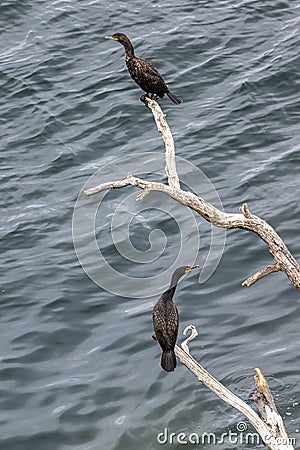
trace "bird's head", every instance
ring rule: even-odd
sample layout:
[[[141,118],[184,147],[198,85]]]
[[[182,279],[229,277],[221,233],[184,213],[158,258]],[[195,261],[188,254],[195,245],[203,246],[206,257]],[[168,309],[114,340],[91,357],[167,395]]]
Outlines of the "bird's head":
[[[121,33],[116,33],[111,36],[105,36],[105,39],[111,39],[117,41],[118,41],[122,44],[129,41],[128,37],[125,34]]]
[[[199,265],[194,265],[196,266],[182,266],[176,269],[173,274],[172,277],[170,285],[170,288],[176,285],[181,277],[185,274],[190,272],[195,269],[199,268]]]

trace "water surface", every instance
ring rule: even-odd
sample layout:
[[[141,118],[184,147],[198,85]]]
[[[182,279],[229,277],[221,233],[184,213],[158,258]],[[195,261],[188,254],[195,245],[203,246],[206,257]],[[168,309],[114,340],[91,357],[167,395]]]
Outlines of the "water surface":
[[[251,211],[269,221],[279,233],[299,261],[299,8],[295,1],[193,1],[175,2],[100,1],[1,1],[0,14],[2,37],[0,46],[1,84],[1,234],[2,242],[0,403],[0,448],[13,450],[154,449],[164,447],[157,443],[157,435],[167,427],[171,432],[220,434],[235,429],[243,417],[200,385],[180,363],[175,373],[165,374],[159,367],[160,351],[152,339],[151,311],[160,287],[153,281],[153,296],[138,298],[131,294],[130,277],[140,277],[146,290],[151,286],[151,279],[176,261],[180,231],[171,216],[181,208],[161,196],[149,201],[150,209],[136,213],[136,192],[130,189],[109,193],[100,204],[96,219],[96,236],[106,258],[115,269],[130,278],[124,284],[124,296],[113,294],[116,283],[114,276],[106,278],[113,291],[101,289],[86,274],[77,259],[72,240],[72,217],[77,197],[91,176],[115,163],[110,177],[126,176],[129,162],[133,173],[138,175],[145,167],[135,155],[143,153],[150,165],[162,164],[154,179],[165,179],[162,158],[163,146],[149,111],[139,102],[140,92],[125,70],[122,47],[117,43],[103,40],[104,35],[123,30],[132,38],[137,54],[151,60],[161,71],[173,91],[185,100],[179,107],[165,99],[161,102],[175,138],[177,155],[191,163],[210,179],[227,212],[237,212],[243,202],[248,202]],[[282,273],[275,274],[245,290],[240,285],[246,277],[273,261],[265,245],[254,235],[238,230],[228,231],[223,257],[214,274],[200,285],[194,272],[181,283],[175,296],[181,318],[180,333],[190,322],[198,326],[199,338],[191,345],[193,355],[217,378],[249,404],[254,387],[253,368],[260,366],[267,378],[290,435],[299,439],[299,296]],[[122,201],[132,220],[129,231],[121,227],[117,242],[123,245],[130,233],[133,245],[141,252],[149,251],[150,231],[157,230],[152,242],[167,246],[163,255],[146,264],[132,262],[133,254],[121,256],[113,245],[110,223]],[[203,264],[210,242],[210,227],[204,220],[182,209],[180,214],[196,221],[200,235],[198,262]],[[204,444],[202,448],[236,448],[228,442],[220,445]],[[187,179],[197,191],[198,177],[191,172]],[[91,257],[90,268],[101,275],[101,266]],[[186,236],[185,246],[192,245],[195,227]],[[128,158],[126,163],[118,164],[119,158]],[[97,205],[97,198],[85,200]],[[254,448],[244,443],[242,448]]]

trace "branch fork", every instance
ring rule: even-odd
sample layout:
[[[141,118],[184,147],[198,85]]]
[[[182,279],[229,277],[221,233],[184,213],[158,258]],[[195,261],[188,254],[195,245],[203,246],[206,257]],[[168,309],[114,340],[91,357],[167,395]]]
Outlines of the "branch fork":
[[[168,179],[168,185],[158,182],[151,182],[136,177],[129,173],[126,178],[101,184],[84,192],[87,196],[96,194],[108,189],[118,189],[133,185],[143,191],[138,195],[137,201],[141,200],[152,191],[157,191],[169,196],[181,204],[192,209],[215,226],[229,229],[240,228],[253,232],[265,242],[274,258],[275,262],[252,275],[243,282],[242,286],[250,286],[259,280],[275,272],[282,271],[288,278],[293,286],[300,292],[300,267],[282,240],[272,227],[262,219],[250,212],[247,203],[243,204],[240,209],[241,213],[232,214],[221,211],[202,198],[181,189],[176,167],[174,142],[164,114],[156,101],[145,96],[143,100],[148,108],[152,111],[159,133],[160,132],[165,145],[165,152],[166,172]],[[260,369],[255,368],[255,376],[256,390],[253,397],[258,407],[260,416],[248,405],[229,390],[207,372],[190,354],[188,344],[199,335],[194,325],[189,325],[184,331],[184,335],[191,333],[181,345],[182,348],[175,346],[175,356],[195,375],[198,380],[211,390],[220,398],[244,414],[259,434],[266,445],[272,450],[295,450],[288,437],[282,419],[277,410],[270,390],[266,380]]]
[[[144,192],[138,196],[137,201],[141,200],[152,191],[157,191],[167,195],[183,205],[192,209],[202,216],[206,220],[210,222],[215,226],[229,229],[240,228],[253,232],[261,238],[267,245],[271,254],[273,255],[275,262],[264,269],[260,270],[246,279],[241,285],[249,287],[259,280],[273,273],[280,271],[284,273],[288,278],[293,286],[300,292],[300,266],[290,252],[280,237],[276,232],[267,222],[251,213],[246,202],[240,208],[241,213],[224,213],[202,198],[181,189],[176,167],[174,141],[169,127],[167,123],[165,115],[156,101],[145,96],[144,101],[148,108],[152,111],[158,130],[161,135],[165,145],[165,168],[168,179],[168,184],[164,184],[160,182],[151,182],[135,177],[129,173],[125,179],[104,183],[85,191],[85,195],[92,195],[108,189],[119,189],[131,185],[143,190]]]

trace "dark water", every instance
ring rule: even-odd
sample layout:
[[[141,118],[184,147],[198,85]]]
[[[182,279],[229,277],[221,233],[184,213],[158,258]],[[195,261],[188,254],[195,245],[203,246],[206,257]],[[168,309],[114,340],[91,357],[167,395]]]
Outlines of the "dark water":
[[[72,218],[76,201],[84,185],[126,176],[128,170],[151,179],[164,179],[163,147],[150,113],[139,101],[140,93],[125,70],[121,45],[101,38],[106,34],[123,30],[132,38],[138,54],[154,62],[164,75],[173,91],[185,100],[182,106],[175,106],[166,98],[161,102],[174,135],[178,156],[193,166],[178,166],[186,186],[217,203],[217,193],[226,211],[236,212],[245,200],[253,212],[267,219],[276,229],[299,261],[300,257],[299,238],[299,106],[299,6],[296,1],[186,1],[182,2],[92,1],[2,1],[0,6],[1,38],[0,50],[1,84],[1,280],[0,450],[131,449],[182,448],[178,443],[162,446],[156,436],[166,428],[171,432],[223,434],[236,428],[244,418],[199,384],[180,363],[174,374],[163,373],[159,367],[160,351],[152,340],[151,308],[169,278],[168,267],[180,265],[187,257],[203,264],[212,241],[216,245],[207,263],[214,273],[202,284],[193,273],[180,284],[176,297],[182,328],[191,323],[196,324],[200,336],[192,345],[193,355],[217,378],[246,401],[251,402],[254,367],[260,367],[266,375],[290,435],[300,440],[299,378],[300,372],[299,327],[299,296],[283,274],[274,274],[249,289],[242,289],[241,281],[273,260],[266,247],[254,235],[238,230],[228,232],[221,262],[217,265],[223,242],[222,230],[212,238],[209,224],[157,193],[136,205],[136,191],[129,189],[87,199],[80,196],[75,212],[78,218],[73,231],[79,240],[83,268],[78,261],[73,245]],[[95,215],[96,236],[102,255],[89,251]],[[202,448],[238,448],[231,442],[220,444],[202,444]],[[245,442],[239,448],[262,448]],[[181,242],[185,252],[177,260]],[[93,283],[85,271],[102,286]]]

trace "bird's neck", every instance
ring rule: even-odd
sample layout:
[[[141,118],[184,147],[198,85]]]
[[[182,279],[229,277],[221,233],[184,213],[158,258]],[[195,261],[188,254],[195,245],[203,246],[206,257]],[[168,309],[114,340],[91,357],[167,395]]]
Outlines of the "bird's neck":
[[[172,299],[174,295],[177,285],[174,286],[170,288],[166,291],[163,293],[162,298],[165,303],[172,302]]]
[[[125,59],[127,60],[132,58],[136,55],[134,55],[134,50],[133,46],[130,41],[126,41],[128,42],[124,42],[123,45],[125,49]]]
[[[180,278],[185,274],[183,273],[179,273],[176,271],[175,271],[172,276],[171,283],[170,281],[169,289],[173,288],[174,286],[176,290],[176,288]]]

